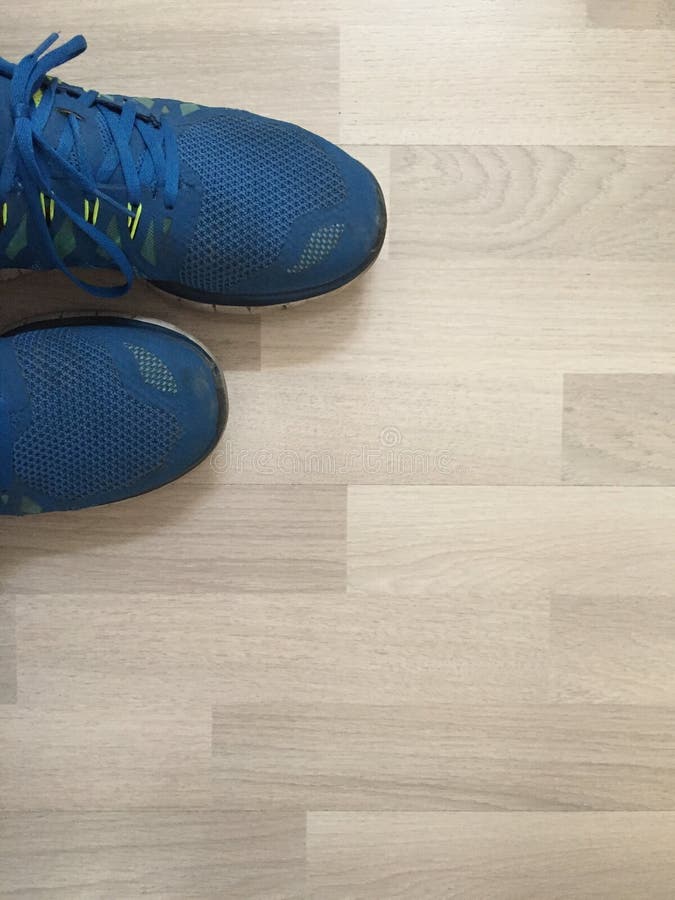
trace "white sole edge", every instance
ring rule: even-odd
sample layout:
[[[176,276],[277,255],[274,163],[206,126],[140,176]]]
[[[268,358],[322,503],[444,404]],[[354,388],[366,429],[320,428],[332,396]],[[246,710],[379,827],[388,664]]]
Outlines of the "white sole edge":
[[[165,291],[148,281],[145,282],[155,293],[180,304],[192,310],[197,310],[211,314],[215,313],[227,315],[258,315],[275,311],[282,311],[312,303],[327,300],[340,294],[353,285],[355,280],[347,283],[332,291],[304,299],[262,306],[231,306],[191,300]]]

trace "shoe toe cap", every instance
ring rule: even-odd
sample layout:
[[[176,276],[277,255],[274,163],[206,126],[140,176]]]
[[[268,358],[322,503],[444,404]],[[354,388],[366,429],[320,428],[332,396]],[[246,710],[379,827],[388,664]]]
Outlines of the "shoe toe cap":
[[[366,167],[337,146],[297,126],[236,111],[215,110],[184,133],[181,142],[181,156],[197,175],[201,193],[200,213],[181,270],[180,284],[161,283],[166,291],[204,302],[251,306],[290,302],[333,290],[359,275],[377,256],[385,235],[387,218],[383,196],[377,180]]]
[[[383,193],[375,176],[361,163],[334,145],[321,141],[326,153],[339,170],[345,183],[345,198],[339,206],[329,209],[323,209],[297,223],[284,250],[287,274],[293,283],[288,286],[298,292],[328,290],[348,282],[370,266],[380,252],[386,232],[387,216]]]
[[[178,424],[178,439],[152,475],[154,486],[173,481],[200,463],[217,445],[227,421],[228,405],[225,383],[217,364],[203,347],[180,331],[141,323],[142,338],[138,342],[142,349],[134,352],[137,370],[129,373],[127,387],[146,402],[160,408]]]
[[[102,505],[146,493],[180,477],[204,459],[215,448],[227,419],[227,401],[224,383],[218,366],[204,349],[186,335],[158,323],[115,317],[80,318],[29,325],[8,337],[17,375],[17,392],[24,398],[13,420],[11,501],[0,512],[15,514],[85,508]]]

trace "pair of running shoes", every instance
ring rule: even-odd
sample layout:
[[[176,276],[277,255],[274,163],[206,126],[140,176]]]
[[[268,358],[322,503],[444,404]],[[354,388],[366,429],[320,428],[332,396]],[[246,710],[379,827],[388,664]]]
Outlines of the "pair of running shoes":
[[[140,277],[166,293],[194,302],[242,309],[285,305],[337,290],[373,264],[383,244],[387,212],[378,182],[366,168],[336,146],[296,126],[233,109],[205,107],[179,101],[105,95],[61,82],[48,73],[87,49],[82,35],[54,48],[58,35],[53,35],[16,65],[0,58],[0,281],[24,270],[62,270],[78,287],[99,298],[118,298]],[[207,349],[183,333],[162,323],[99,314],[22,324],[0,337],[0,515],[21,515],[102,505],[142,494],[177,479],[208,457],[219,441],[227,419],[227,395],[222,373]],[[86,279],[93,269],[113,269],[110,286]]]

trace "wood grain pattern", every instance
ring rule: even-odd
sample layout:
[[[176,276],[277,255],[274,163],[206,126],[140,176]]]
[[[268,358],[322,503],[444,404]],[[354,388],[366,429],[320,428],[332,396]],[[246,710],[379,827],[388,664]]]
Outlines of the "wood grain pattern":
[[[605,592],[626,595],[662,596],[670,592],[675,581],[675,556],[672,552],[672,536],[675,525],[675,489],[651,489],[651,503],[645,489],[578,488],[402,487],[349,487],[348,584],[353,591],[425,597],[460,591],[485,592],[492,596],[511,597],[551,592],[566,593]]]
[[[672,596],[652,597],[578,596],[556,596],[551,599],[551,694],[557,701],[577,703],[627,703],[637,705],[674,705],[675,698],[675,603]]]
[[[533,900],[544,897],[559,900],[582,896],[591,900],[631,900],[636,896],[665,900],[671,896],[669,885],[675,873],[671,850],[675,832],[674,814],[575,813],[383,813],[375,814],[314,812],[308,816],[308,849],[310,896],[330,900],[372,900],[375,896],[399,900],[410,897],[439,898],[470,898],[477,900]]]
[[[393,163],[396,174],[393,197],[403,215],[392,223],[392,239],[396,254],[416,259],[429,256],[445,259],[517,258],[522,259],[605,259],[670,261],[675,240],[675,163],[671,148],[569,147],[537,146],[527,147],[408,147],[395,149]],[[434,221],[432,233],[425,225]]]
[[[548,695],[549,645],[549,603],[546,597],[515,598],[510,603],[476,595],[427,597],[422,605],[415,598],[368,595],[321,594],[305,595],[292,594],[231,597],[223,604],[225,620],[213,638],[214,698],[233,704],[246,704],[253,698],[264,704],[361,703],[366,689],[369,703],[382,705],[466,702],[484,703],[545,701]]]
[[[262,368],[326,370],[335,373],[409,373],[413,375],[486,371],[494,373],[552,372],[609,373],[672,373],[675,348],[672,290],[675,268],[674,263],[568,260],[445,260],[428,254],[418,259],[397,259],[393,240],[390,260],[341,295],[327,299],[323,306],[307,304],[283,316],[269,315],[262,322]]]
[[[342,810],[672,810],[675,800],[675,711],[674,707],[576,704],[523,704],[377,705],[373,703],[349,704],[249,704],[215,707],[213,734],[213,791],[218,803],[229,809],[255,809],[265,804],[277,809]]]
[[[154,703],[169,702],[187,706],[192,703],[198,706],[208,697],[212,667],[211,636],[223,607],[222,596],[154,595],[139,590],[121,596],[95,593],[68,595],[61,592],[14,596],[17,639],[22,651],[18,660],[19,703],[29,708],[88,705],[95,707],[118,703]]]
[[[675,36],[668,32],[589,29],[585,30],[543,29],[532,31],[501,30],[497,25],[465,32],[448,26],[432,27],[422,22],[405,28],[383,22],[367,30],[353,24],[342,27],[341,54],[341,139],[353,143],[430,144],[540,144],[670,146],[675,118],[671,94],[675,68]]]
[[[563,424],[563,477],[565,481],[584,484],[641,484],[650,485],[675,484],[675,375],[583,375],[567,374],[565,378]]]
[[[85,87],[240,107],[296,122],[341,143],[377,174],[387,199],[391,226],[379,264],[340,294],[288,310],[226,316],[161,295],[140,284],[116,303],[95,303],[59,275],[30,274],[1,284],[0,331],[26,318],[105,310],[169,321],[209,345],[228,378],[231,414],[223,445],[184,480],[149,496],[103,510],[0,522],[0,898],[223,900],[608,900],[671,900],[675,811],[675,259],[675,7],[671,0],[278,0],[180,2],[27,0],[4,9],[1,55],[17,59],[53,31],[86,34],[91,49],[57,74]]]
[[[95,590],[115,595],[138,591],[202,593],[224,586],[233,591],[284,590],[327,590],[344,588],[346,499],[343,486],[310,488],[292,486],[258,489],[254,487],[198,485],[188,481],[168,486],[157,493],[99,510],[87,510],[70,515],[0,522],[0,539],[6,551],[0,563],[0,582],[5,590],[20,592],[39,590],[89,592]]]
[[[30,810],[37,807],[48,809],[200,808],[208,804],[210,780],[211,716],[208,704],[178,704],[167,701],[160,704],[112,703],[102,706],[0,706],[0,796],[3,810]]]
[[[398,374],[355,373],[336,379],[333,373],[319,371],[310,379],[301,371],[281,370],[252,377],[247,373],[229,379],[230,393],[236,400],[231,419],[232,437],[227,437],[214,456],[213,469],[218,480],[225,482],[347,484],[550,483],[559,481],[560,439],[560,379],[533,373],[496,376],[488,372],[461,375],[402,372]]]
[[[14,602],[10,597],[0,596],[0,705],[16,703],[17,689],[16,648],[15,613]]]
[[[652,29],[671,28],[675,27],[675,8],[671,0],[643,0],[639,3],[635,3],[630,0],[587,0],[589,21],[591,25],[602,28],[643,29]]]
[[[223,6],[237,22],[294,26],[299,18],[308,23],[373,24],[394,20],[404,25],[421,21],[467,29],[489,25],[513,28],[584,25],[586,16],[585,0],[550,0],[545,4],[532,0],[520,0],[516,3],[505,0],[450,0],[441,4],[434,0],[422,0],[413,6],[406,0],[377,0],[365,6],[357,0],[298,0],[292,4],[281,4],[271,0],[262,0],[253,7],[242,7],[240,0],[224,0]],[[211,5],[218,0],[210,0]]]
[[[263,900],[298,900],[304,885],[305,815],[277,815],[269,813],[234,813],[213,811],[137,810],[96,812],[85,810],[78,812],[16,812],[3,815],[0,825],[0,841],[3,847],[3,896],[49,897],[58,900],[72,900],[73,896],[104,898],[158,896],[170,900],[231,898],[238,900],[254,897]]]
[[[279,3],[274,0],[261,0],[254,4],[245,4],[238,0],[201,0],[198,14],[178,0],[167,0],[161,22],[167,31],[185,36],[186,30],[202,39],[215,29],[250,32],[257,28],[284,27],[296,35],[314,29],[350,24],[371,25],[386,20],[407,24],[421,21],[467,29],[485,26],[519,28],[563,27],[582,26],[586,24],[586,0],[547,0],[546,5],[537,0],[451,0],[442,4],[434,0],[422,0],[412,7],[407,0],[377,0],[365,6],[357,0],[295,0],[291,3]],[[70,4],[64,5],[55,0],[27,0],[20,11],[11,7],[7,11],[7,22],[11,29],[10,40],[25,35],[32,38],[31,26],[44,29],[58,15],[63,30],[82,28],[82,9]],[[137,29],[145,33],[158,28],[157,16],[149,0],[120,0],[115,9],[120,17],[133,17]],[[104,0],[87,0],[88,33],[110,32],[116,25]],[[31,23],[27,23],[23,13],[31,15]]]

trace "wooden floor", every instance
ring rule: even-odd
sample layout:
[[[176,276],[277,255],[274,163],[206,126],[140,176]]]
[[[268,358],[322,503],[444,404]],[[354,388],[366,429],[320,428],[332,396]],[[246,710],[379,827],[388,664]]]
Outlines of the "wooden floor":
[[[431,898],[672,900],[675,878],[675,1],[665,0],[203,0],[198,2],[24,0],[3,10],[2,54],[15,59],[57,26],[65,36],[85,30],[91,50],[58,75],[100,89],[236,106],[295,121],[347,146],[378,173],[388,197],[392,227],[381,263],[344,294],[285,312],[231,318],[181,306],[138,287],[114,308],[170,320],[210,344],[227,374],[233,411],[226,439],[211,461],[174,487],[110,509],[0,523],[0,896],[15,898],[176,898],[374,900]],[[60,277],[34,276],[2,286],[1,323],[47,311],[96,306]]]

